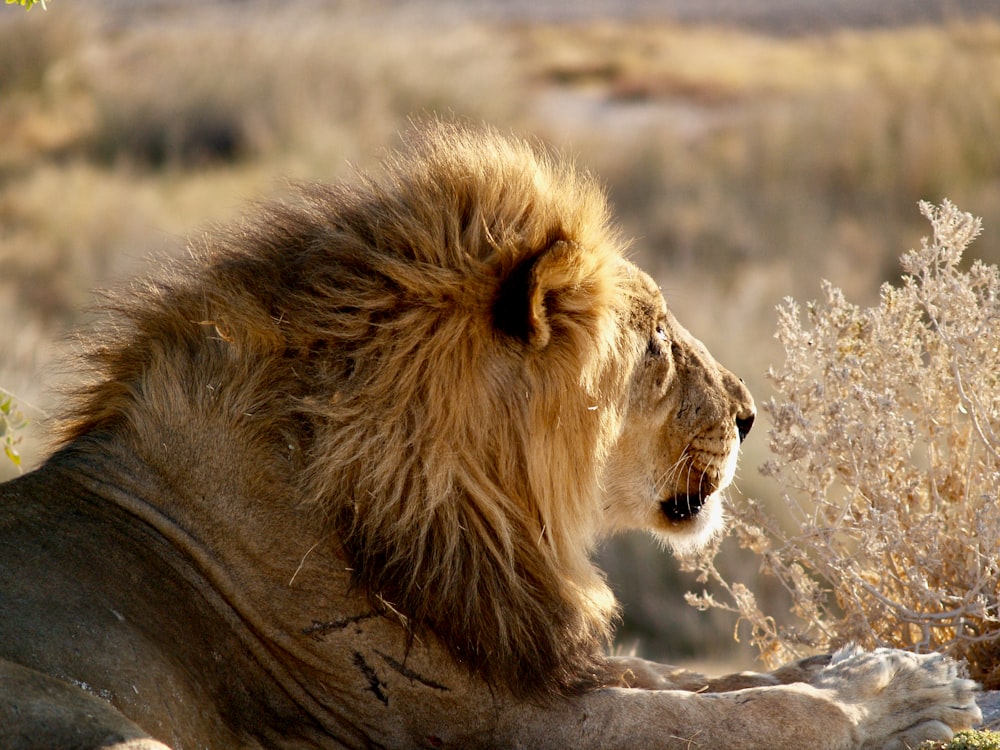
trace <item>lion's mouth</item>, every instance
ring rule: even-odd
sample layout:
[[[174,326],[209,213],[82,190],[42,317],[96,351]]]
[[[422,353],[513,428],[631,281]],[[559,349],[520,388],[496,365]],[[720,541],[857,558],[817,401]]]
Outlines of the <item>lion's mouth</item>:
[[[697,515],[702,509],[709,498],[709,494],[697,493],[682,493],[660,502],[661,512],[672,522],[683,522]]]

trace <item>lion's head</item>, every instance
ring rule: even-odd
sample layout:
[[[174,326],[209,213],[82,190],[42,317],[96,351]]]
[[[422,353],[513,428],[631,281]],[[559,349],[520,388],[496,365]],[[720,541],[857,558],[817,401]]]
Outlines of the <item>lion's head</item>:
[[[602,653],[615,612],[614,599],[589,557],[598,538],[622,529],[645,528],[683,549],[701,544],[721,527],[721,492],[732,478],[738,445],[753,421],[754,405],[746,388],[671,316],[654,282],[623,256],[624,242],[610,225],[605,196],[591,178],[519,141],[449,125],[433,125],[415,137],[408,151],[387,161],[383,175],[351,186],[305,187],[299,203],[264,206],[256,218],[193,248],[194,263],[132,294],[92,353],[98,377],[83,393],[65,434],[68,440],[108,428],[142,437],[153,412],[164,425],[187,408],[217,409],[228,421],[228,434],[205,436],[204,451],[221,450],[253,481],[265,514],[268,504],[309,504],[327,518],[334,548],[352,571],[353,583],[381,611],[397,614],[411,635],[435,634],[458,662],[518,693],[565,692],[602,680]],[[198,429],[191,419],[174,418],[178,429]]]

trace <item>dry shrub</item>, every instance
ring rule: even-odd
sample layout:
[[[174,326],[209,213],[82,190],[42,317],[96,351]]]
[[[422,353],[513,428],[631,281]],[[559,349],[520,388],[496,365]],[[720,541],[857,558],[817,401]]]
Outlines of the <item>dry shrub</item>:
[[[840,290],[825,284],[825,300],[807,305],[803,324],[799,305],[789,298],[779,309],[778,337],[786,352],[785,366],[769,373],[779,395],[763,405],[773,424],[769,439],[773,457],[761,470],[783,489],[788,515],[776,519],[755,502],[732,510],[739,543],[761,555],[763,573],[777,577],[791,596],[798,626],[779,625],[780,618],[762,611],[749,588],[724,581],[710,560],[692,562],[704,582],[712,581],[724,590],[726,602],[707,594],[687,596],[695,606],[728,608],[751,626],[751,639],[768,663],[849,643],[943,651],[969,661],[972,675],[990,687],[1000,686],[1000,619],[997,612],[1000,552],[1000,272],[978,261],[966,271],[959,266],[964,250],[980,231],[980,221],[946,201],[940,206],[920,205],[933,227],[933,237],[901,258],[905,274],[900,286],[883,285],[879,305],[865,310],[847,302]]]

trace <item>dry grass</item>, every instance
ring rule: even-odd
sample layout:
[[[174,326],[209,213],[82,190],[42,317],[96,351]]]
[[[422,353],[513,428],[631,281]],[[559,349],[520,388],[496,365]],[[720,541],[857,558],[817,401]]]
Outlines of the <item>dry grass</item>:
[[[871,285],[871,272],[887,274],[896,261],[890,239],[918,231],[911,208],[919,200],[949,196],[988,218],[997,213],[1000,142],[994,137],[1000,105],[1000,29],[988,25],[980,28],[922,29],[866,34],[846,33],[823,39],[766,40],[729,33],[644,32],[659,42],[668,63],[640,65],[611,55],[598,66],[618,72],[605,83],[609,92],[646,89],[648,108],[663,100],[660,91],[687,90],[695,101],[712,103],[699,108],[704,128],[693,142],[673,143],[668,130],[608,159],[625,165],[620,171],[609,165],[613,180],[629,187],[637,172],[642,194],[627,193],[626,212],[639,211],[635,225],[658,246],[692,257],[757,262],[779,259],[797,265],[812,275],[833,272],[823,248],[843,249],[852,265],[861,262],[863,283]],[[713,54],[735,65],[713,65],[708,62]],[[664,78],[684,79],[682,84],[660,84]],[[636,84],[637,71],[650,81]],[[742,71],[739,77],[728,73],[730,66]]]
[[[637,259],[658,274],[674,311],[723,361],[744,376],[759,398],[769,394],[763,373],[781,352],[772,340],[774,304],[787,294],[811,295],[825,276],[864,302],[873,299],[880,282],[898,275],[897,248],[913,243],[922,231],[914,203],[948,197],[1000,227],[1000,28],[995,24],[777,38],[724,29],[612,23],[568,27],[432,23],[384,17],[348,3],[300,14],[240,15],[239,23],[191,5],[178,15],[105,17],[89,6],[52,5],[47,12],[0,14],[0,357],[0,385],[18,394],[31,424],[22,446],[27,467],[42,455],[40,432],[53,399],[48,388],[63,376],[54,366],[62,335],[80,322],[92,290],[142,270],[147,253],[181,253],[184,237],[206,223],[228,219],[249,199],[282,192],[284,178],[337,179],[377,159],[413,116],[432,112],[490,122],[559,144],[606,180],[626,232],[637,237]],[[677,658],[704,641],[709,626],[728,642],[732,623],[675,611],[682,583],[666,573],[673,564],[640,540],[613,540],[605,554],[630,616],[622,639],[640,638],[647,655]],[[744,493],[766,498],[774,491],[752,468],[766,459],[761,429],[748,440],[739,484]],[[777,601],[781,590],[748,576],[763,602]],[[752,571],[753,562],[729,549],[719,564]],[[643,575],[620,561],[641,558]],[[0,475],[14,469],[0,461]]]

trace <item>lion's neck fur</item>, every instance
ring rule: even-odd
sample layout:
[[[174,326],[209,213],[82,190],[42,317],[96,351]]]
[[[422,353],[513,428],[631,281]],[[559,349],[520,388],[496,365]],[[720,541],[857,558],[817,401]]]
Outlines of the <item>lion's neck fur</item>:
[[[77,439],[108,439],[133,451],[171,492],[149,500],[183,527],[200,552],[238,570],[257,569],[256,593],[286,586],[313,545],[324,545],[323,554],[343,554],[342,571],[351,570],[354,589],[368,593],[371,604],[403,622],[417,636],[432,630],[460,661],[489,680],[528,693],[582,689],[604,680],[598,654],[607,642],[615,601],[589,559],[591,548],[576,541],[594,538],[593,497],[581,496],[577,513],[528,502],[534,491],[526,468],[542,477],[544,491],[564,500],[592,485],[593,477],[577,476],[582,467],[562,467],[561,473],[581,487],[552,486],[548,477],[555,468],[511,447],[521,442],[503,433],[504,425],[482,425],[484,436],[464,435],[463,440],[488,442],[491,448],[475,445],[470,453],[492,449],[497,463],[490,471],[441,445],[414,445],[410,436],[385,431],[387,424],[408,418],[376,407],[336,421],[324,421],[313,412],[320,405],[268,371],[266,355],[256,358],[258,376],[281,405],[276,408],[262,399],[263,383],[242,383],[225,371],[228,343],[198,325],[188,346],[210,348],[191,360],[153,346],[144,355],[130,347],[141,367],[123,382],[143,382],[142,400],[119,390],[119,378],[96,385],[90,395],[101,420],[92,425],[76,423]],[[293,631],[324,615],[285,608],[281,615]],[[565,422],[553,441],[580,434],[570,415],[551,417]],[[297,543],[280,550],[264,543],[290,537]],[[440,457],[435,462],[421,461],[421,455]],[[330,586],[347,586],[347,576]]]
[[[536,160],[530,151],[459,135],[442,156],[433,142],[415,163],[397,166],[396,180],[358,190],[310,188],[306,207],[265,206],[257,223],[209,240],[186,269],[176,268],[160,282],[132,290],[133,300],[116,303],[113,321],[90,349],[96,380],[78,393],[64,435],[67,442],[102,433],[127,443],[173,488],[174,509],[162,509],[197,526],[186,531],[196,538],[215,527],[220,538],[201,539],[224,558],[256,547],[232,527],[246,517],[266,531],[269,519],[295,519],[304,526],[296,536],[342,556],[354,586],[381,612],[399,616],[412,637],[434,633],[456,660],[490,681],[526,694],[564,693],[602,683],[602,657],[616,609],[612,595],[589,559],[601,515],[599,462],[616,419],[614,399],[602,392],[618,375],[600,370],[617,292],[618,245],[606,227],[604,202],[591,182]],[[540,353],[495,331],[493,311],[507,275],[556,241],[592,249],[562,264],[560,297],[545,297],[553,341]],[[481,162],[471,175],[453,153],[465,147],[465,161]]]

